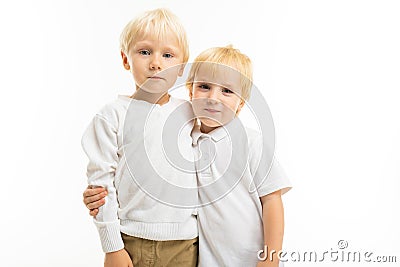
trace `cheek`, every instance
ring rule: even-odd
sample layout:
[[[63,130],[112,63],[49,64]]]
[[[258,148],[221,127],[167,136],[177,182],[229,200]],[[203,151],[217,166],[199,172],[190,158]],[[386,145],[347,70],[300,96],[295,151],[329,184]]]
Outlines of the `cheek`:
[[[240,100],[232,100],[230,101],[225,104],[227,108],[228,106],[229,108],[232,112],[237,112],[238,109],[240,104]]]
[[[194,89],[191,91],[193,92],[192,95],[192,99],[204,98],[203,94],[198,90]]]
[[[198,110],[202,109],[206,104],[207,103],[207,99],[198,95],[194,94],[193,95],[191,100],[192,106],[195,111]]]

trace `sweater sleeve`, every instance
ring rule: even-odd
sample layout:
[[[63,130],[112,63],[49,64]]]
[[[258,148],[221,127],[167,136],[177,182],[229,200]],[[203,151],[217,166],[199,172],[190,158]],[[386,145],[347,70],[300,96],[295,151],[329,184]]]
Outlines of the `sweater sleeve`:
[[[113,126],[106,118],[98,114],[94,118],[83,135],[82,140],[82,146],[89,159],[87,170],[88,184],[91,185],[106,187],[108,193],[105,199],[105,204],[99,208],[99,214],[93,219],[99,233],[103,250],[105,253],[110,252],[117,251],[123,248],[124,246],[120,231],[120,224],[118,218],[118,204],[114,180],[115,172],[119,161],[118,156],[117,126]]]

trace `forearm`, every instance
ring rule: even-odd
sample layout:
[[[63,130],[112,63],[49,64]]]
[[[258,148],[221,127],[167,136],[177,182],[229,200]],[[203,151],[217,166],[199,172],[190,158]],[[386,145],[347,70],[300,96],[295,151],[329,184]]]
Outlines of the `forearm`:
[[[284,232],[284,214],[283,205],[281,197],[281,192],[277,191],[261,198],[263,210],[264,241],[264,244],[268,249],[264,252],[269,254],[265,255],[266,259],[261,266],[279,266],[279,261],[278,254],[282,249],[283,238]]]
[[[117,251],[123,248],[123,243],[120,232],[120,225],[117,212],[118,212],[118,204],[117,200],[116,191],[114,187],[109,185],[104,185],[107,189],[108,193],[105,199],[105,204],[99,208],[99,212],[94,219],[94,222],[98,230],[101,239],[102,247],[104,252],[112,252]]]
[[[120,228],[117,214],[118,210],[118,204],[116,192],[114,185],[114,180],[117,166],[119,161],[117,153],[118,149],[116,132],[114,127],[103,118],[96,116],[82,137],[82,146],[89,159],[87,170],[88,181],[89,185],[101,186],[106,188],[108,193],[105,199],[105,204],[99,208],[99,212],[94,221],[99,232],[104,252],[110,252],[119,250],[123,248],[123,244],[120,232]]]

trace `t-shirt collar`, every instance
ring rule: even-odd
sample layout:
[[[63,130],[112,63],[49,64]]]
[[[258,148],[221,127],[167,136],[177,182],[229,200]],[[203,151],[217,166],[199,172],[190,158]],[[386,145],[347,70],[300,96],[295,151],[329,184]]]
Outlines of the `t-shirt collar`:
[[[192,138],[192,144],[197,146],[199,139],[204,138],[210,138],[215,142],[217,142],[228,136],[229,131],[234,129],[238,122],[239,124],[240,122],[239,118],[234,118],[233,120],[226,125],[215,129],[207,134],[200,131],[200,125],[196,124],[193,129],[191,134]]]

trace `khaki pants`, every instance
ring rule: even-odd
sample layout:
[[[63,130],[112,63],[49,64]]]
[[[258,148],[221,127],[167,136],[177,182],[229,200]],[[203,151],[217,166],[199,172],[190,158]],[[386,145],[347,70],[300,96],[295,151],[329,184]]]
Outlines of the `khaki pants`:
[[[125,245],[125,249],[132,260],[134,267],[197,267],[198,247],[198,237],[190,240],[154,241],[131,236],[121,233]]]

